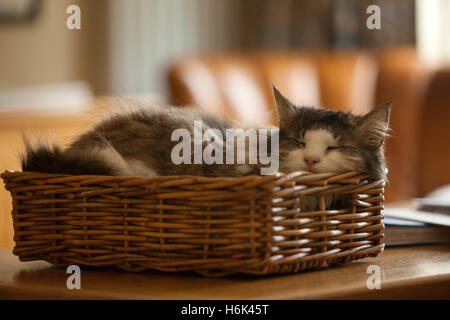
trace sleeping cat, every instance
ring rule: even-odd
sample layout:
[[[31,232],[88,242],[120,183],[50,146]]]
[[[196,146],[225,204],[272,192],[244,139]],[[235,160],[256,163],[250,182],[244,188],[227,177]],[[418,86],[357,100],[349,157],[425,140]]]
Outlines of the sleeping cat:
[[[235,128],[231,123],[193,109],[169,107],[152,108],[114,115],[104,120],[92,129],[79,137],[66,149],[41,143],[35,146],[25,141],[26,151],[22,158],[22,170],[52,173],[140,176],[151,177],[163,175],[238,176],[253,174],[259,174],[262,165],[259,160],[257,163],[211,164],[175,164],[171,156],[172,150],[178,142],[172,139],[173,130],[182,128],[193,134],[193,121],[201,121],[203,133],[209,129],[215,129],[225,138],[225,130]],[[356,116],[349,113],[331,111],[324,109],[295,106],[274,87],[274,94],[279,120],[279,130],[273,127],[263,126],[257,128],[275,131],[275,135],[268,135],[270,146],[276,138],[279,145],[276,167],[282,172],[302,171],[321,172],[342,172],[356,170],[367,173],[371,179],[386,179],[386,170],[383,147],[388,128],[390,113],[390,104],[385,104],[375,108],[364,116]],[[252,147],[249,138],[244,148]]]

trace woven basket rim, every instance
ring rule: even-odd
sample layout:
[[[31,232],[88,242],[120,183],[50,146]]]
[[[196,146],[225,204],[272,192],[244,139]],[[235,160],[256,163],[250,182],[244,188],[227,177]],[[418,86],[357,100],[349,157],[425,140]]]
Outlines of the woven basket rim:
[[[81,180],[92,179],[96,178],[101,179],[108,179],[127,180],[134,179],[151,183],[177,179],[196,179],[193,181],[204,182],[215,182],[228,180],[233,181],[242,181],[258,179],[259,180],[267,180],[267,181],[285,178],[287,182],[301,177],[316,181],[321,180],[329,180],[331,177],[333,181],[357,179],[358,181],[350,184],[357,184],[362,180],[369,180],[374,182],[383,181],[370,179],[368,175],[359,171],[331,172],[325,172],[317,173],[306,171],[295,171],[287,173],[282,172],[278,172],[268,175],[249,175],[234,177],[187,175],[164,175],[153,177],[134,176],[112,175],[89,175],[85,174],[81,175],[76,175],[61,173],[52,173],[25,171],[12,170],[5,170],[0,176],[2,179],[22,176],[27,176],[39,178],[52,178],[75,177]]]

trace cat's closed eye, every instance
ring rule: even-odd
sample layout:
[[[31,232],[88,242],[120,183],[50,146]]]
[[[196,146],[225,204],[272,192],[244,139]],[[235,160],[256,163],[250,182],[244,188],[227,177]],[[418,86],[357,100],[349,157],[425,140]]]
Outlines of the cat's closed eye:
[[[298,146],[302,148],[306,147],[305,146],[305,142],[300,141],[299,139],[293,138],[292,137],[292,141]]]
[[[343,145],[345,146],[331,146],[327,147],[327,151],[337,150],[342,149],[355,149],[355,147],[349,146]]]

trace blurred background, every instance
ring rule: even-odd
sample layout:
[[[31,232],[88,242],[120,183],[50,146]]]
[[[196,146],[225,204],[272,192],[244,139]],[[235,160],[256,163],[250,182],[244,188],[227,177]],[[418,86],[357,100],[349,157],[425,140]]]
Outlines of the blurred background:
[[[17,153],[21,145],[20,130],[49,132],[64,144],[85,128],[88,121],[94,119],[97,111],[130,99],[170,103],[181,106],[192,105],[222,117],[243,122],[277,124],[272,108],[271,83],[277,85],[294,103],[354,112],[361,114],[386,101],[393,101],[392,136],[386,147],[390,173],[386,193],[387,201],[401,201],[425,195],[434,189],[450,182],[450,0],[121,0],[0,0],[0,170],[19,169]],[[9,193],[0,189],[0,246],[12,246]],[[74,12],[67,8],[75,4],[80,10],[80,29],[70,29],[67,24]],[[372,5],[379,6],[380,29],[369,29],[368,20],[375,12],[366,10]]]

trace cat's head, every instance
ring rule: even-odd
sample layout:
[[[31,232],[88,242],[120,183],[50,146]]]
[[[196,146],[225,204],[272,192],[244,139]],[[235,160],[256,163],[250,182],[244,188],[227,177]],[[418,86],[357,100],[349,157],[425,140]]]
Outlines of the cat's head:
[[[274,87],[274,95],[278,111],[280,131],[280,170],[285,172],[298,171],[325,172],[342,172],[355,170],[368,173],[371,179],[385,179],[387,174],[384,155],[384,140],[388,134],[391,103],[380,105],[364,116],[356,116],[349,113],[332,111],[323,109],[295,106]]]

